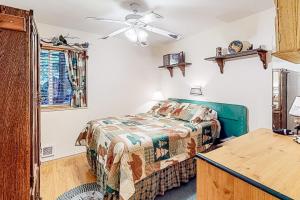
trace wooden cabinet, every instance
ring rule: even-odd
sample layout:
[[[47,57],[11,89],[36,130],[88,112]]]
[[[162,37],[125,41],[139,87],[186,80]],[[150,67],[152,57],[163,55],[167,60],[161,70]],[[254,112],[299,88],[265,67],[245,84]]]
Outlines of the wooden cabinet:
[[[203,160],[199,159],[197,161],[197,200],[243,200],[241,199],[250,200],[277,200],[279,199],[258,188],[223,170]]]
[[[40,133],[39,82],[39,40],[37,30],[33,18],[33,12],[13,8],[0,5],[0,95],[0,119],[1,123],[0,130],[0,150],[1,154],[0,159],[0,199],[6,200],[17,199],[27,200],[32,199],[39,199],[39,186],[40,146]]]
[[[293,138],[273,133],[270,129],[259,129],[226,142],[224,146],[210,152],[197,154],[197,200],[251,200],[300,199],[300,189],[299,191],[300,181],[299,177],[300,171],[299,163],[300,153],[300,145],[293,141]]]
[[[300,63],[300,0],[274,0],[276,8],[276,20],[275,24],[276,30],[276,51],[273,55],[282,59],[295,63]]]

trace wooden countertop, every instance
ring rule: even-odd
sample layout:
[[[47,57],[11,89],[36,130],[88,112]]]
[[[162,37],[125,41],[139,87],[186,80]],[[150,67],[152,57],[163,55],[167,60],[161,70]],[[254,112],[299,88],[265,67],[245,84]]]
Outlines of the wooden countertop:
[[[268,192],[274,195],[272,192],[278,193],[294,199],[300,199],[300,145],[293,141],[292,137],[275,134],[270,129],[259,129],[227,142],[225,146],[205,154],[198,154],[198,157],[211,163],[215,163],[220,168],[226,168],[234,173],[239,174],[249,179],[247,182],[257,183],[267,187],[262,190],[268,188],[272,190]],[[254,184],[253,185],[260,187]]]

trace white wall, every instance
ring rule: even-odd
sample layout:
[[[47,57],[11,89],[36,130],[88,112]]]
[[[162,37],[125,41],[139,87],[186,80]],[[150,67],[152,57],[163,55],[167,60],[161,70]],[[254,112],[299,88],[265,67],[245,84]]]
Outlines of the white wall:
[[[49,159],[59,158],[82,152],[84,148],[74,146],[75,141],[79,133],[87,122],[92,119],[116,115],[132,114],[144,111],[151,99],[152,95],[158,88],[158,71],[153,64],[150,49],[138,47],[127,41],[118,39],[111,39],[107,41],[98,40],[96,35],[78,31],[61,28],[44,24],[37,24],[41,37],[51,37],[60,34],[68,34],[80,37],[80,41],[87,41],[91,43],[89,50],[88,71],[87,84],[88,88],[88,108],[84,109],[42,112],[41,117],[41,140],[42,146],[49,145],[54,145],[54,150],[55,156]]]
[[[251,41],[256,49],[260,45],[265,45],[268,50],[274,50],[274,23],[275,11],[271,9],[221,26],[213,28],[171,44],[166,44],[150,48],[143,48],[137,47],[124,40],[112,39],[105,41],[96,39],[96,35],[72,30],[68,30],[39,23],[40,34],[45,37],[51,36],[62,33],[69,33],[74,36],[78,36],[84,41],[88,41],[92,44],[89,51],[88,82],[88,109],[78,110],[47,112],[42,112],[42,145],[51,144],[55,146],[55,158],[66,156],[84,151],[84,148],[75,147],[74,142],[79,132],[88,120],[108,116],[135,113],[145,111],[154,90],[161,90],[165,97],[195,99],[244,105],[249,109],[249,129],[253,130],[261,127],[272,128],[272,67],[282,66],[282,62],[277,61],[269,63],[268,69],[264,70],[258,57],[227,62],[225,65],[224,74],[221,75],[216,63],[205,61],[204,58],[214,56],[216,46],[227,47],[230,42],[235,39]],[[167,70],[158,70],[157,66],[162,65],[162,56],[166,53],[184,51],[186,55],[186,60],[194,64],[186,69],[186,77],[182,77],[180,70],[174,70],[174,78],[170,77]],[[189,95],[190,86],[201,85],[204,89],[204,97],[194,97]]]
[[[254,44],[254,49],[261,45],[265,45],[267,49],[272,50],[274,41],[274,19],[275,13],[273,9],[268,10],[228,24],[216,27],[171,44],[158,47],[154,50],[156,57],[155,63],[158,66],[162,64],[162,55],[169,53],[183,51],[186,53],[186,60],[193,63],[186,70],[186,77],[183,78],[179,70],[174,72],[174,77],[170,78],[168,71],[161,70],[161,84],[162,90],[165,96],[169,97],[188,98],[196,98],[189,95],[190,87],[194,85],[201,85],[204,89],[204,96],[195,99],[244,105],[249,109],[249,129],[252,130],[263,127],[271,128],[272,117],[271,116],[272,92],[272,63],[270,63],[267,71],[263,69],[262,64],[258,57],[226,62],[224,72],[224,74],[220,74],[219,69],[216,63],[205,61],[204,58],[214,56],[216,47],[227,47],[232,40],[244,40],[249,41]]]

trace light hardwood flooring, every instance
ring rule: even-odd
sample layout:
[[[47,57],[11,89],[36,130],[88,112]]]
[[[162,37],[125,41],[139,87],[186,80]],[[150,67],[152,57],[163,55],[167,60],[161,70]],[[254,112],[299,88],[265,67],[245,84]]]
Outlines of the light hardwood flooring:
[[[95,182],[96,178],[90,170],[85,153],[60,159],[46,162],[41,164],[41,196],[43,200],[56,200],[57,197],[67,191],[75,187],[85,183]]]

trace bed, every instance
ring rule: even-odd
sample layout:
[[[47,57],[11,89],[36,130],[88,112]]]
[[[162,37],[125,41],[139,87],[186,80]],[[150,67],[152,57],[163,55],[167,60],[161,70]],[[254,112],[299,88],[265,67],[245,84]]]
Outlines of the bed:
[[[197,123],[166,116],[163,116],[153,112],[119,117],[109,117],[90,121],[80,134],[75,145],[83,145],[87,147],[87,157],[90,165],[93,171],[97,176],[97,183],[101,186],[106,199],[153,199],[158,195],[163,195],[166,190],[179,186],[183,182],[187,182],[194,176],[196,171],[194,157],[196,153],[208,151],[213,148],[218,139],[233,136],[238,136],[247,133],[247,109],[243,106],[217,103],[196,101],[181,99],[169,99],[169,101],[180,103],[177,105],[201,105],[214,109],[218,114],[218,119],[202,120]]]

